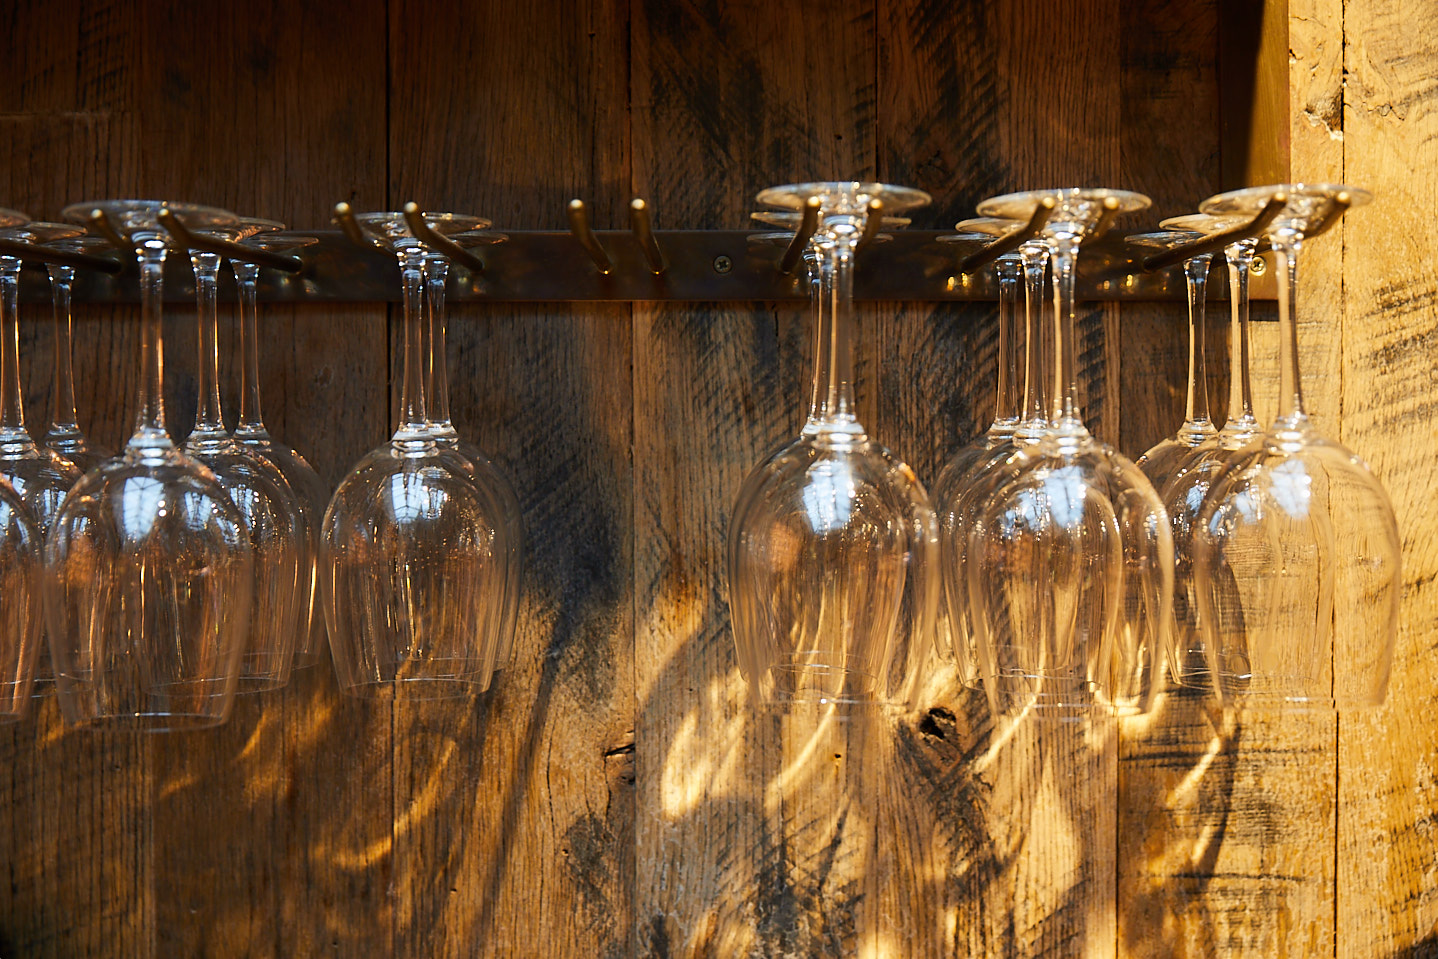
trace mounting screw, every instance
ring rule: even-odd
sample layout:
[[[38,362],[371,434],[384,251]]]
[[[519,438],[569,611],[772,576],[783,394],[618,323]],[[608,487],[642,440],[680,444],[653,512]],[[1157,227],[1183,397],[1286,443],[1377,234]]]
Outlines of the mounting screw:
[[[1254,257],[1251,262],[1250,272],[1255,276],[1261,276],[1267,271],[1267,264],[1265,260],[1260,257]]]
[[[732,271],[733,265],[732,261],[728,256],[720,255],[715,258],[713,262],[713,268],[717,274],[727,274]]]

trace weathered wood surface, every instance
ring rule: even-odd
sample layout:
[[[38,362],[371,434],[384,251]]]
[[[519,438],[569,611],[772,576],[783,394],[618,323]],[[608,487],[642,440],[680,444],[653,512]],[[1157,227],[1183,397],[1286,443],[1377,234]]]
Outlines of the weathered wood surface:
[[[1435,955],[1432,631],[1428,378],[1435,284],[1423,186],[1435,176],[1432,94],[1431,4],[1382,0],[1289,0],[1292,174],[1305,179],[1346,179],[1379,191],[1380,202],[1307,250],[1303,332],[1307,399],[1321,426],[1367,457],[1392,490],[1404,530],[1408,596],[1390,706],[1340,721],[1224,717],[1173,698],[1152,718],[1112,725],[996,728],[982,700],[937,671],[914,715],[835,724],[817,716],[756,718],[735,665],[725,603],[722,550],[732,498],[748,469],[797,428],[806,394],[809,322],[802,307],[457,307],[450,328],[453,418],[515,481],[528,528],[525,594],[515,660],[488,694],[448,707],[392,706],[340,697],[326,666],[302,672],[284,694],[241,702],[227,728],[171,738],[66,733],[51,700],[0,739],[0,955],[990,956]],[[650,198],[660,227],[739,227],[758,188],[787,180],[871,175],[928,189],[937,201],[915,224],[945,228],[987,194],[1059,181],[1128,186],[1156,199],[1146,226],[1219,188],[1220,3],[1096,0],[1067,5],[845,0],[819,15],[785,4],[597,0],[437,8],[410,2],[263,4],[259,8],[26,0],[0,13],[0,202],[52,219],[69,200],[156,192],[320,228],[339,198],[373,210],[410,200],[492,216],[498,228],[562,228],[564,202],[583,196],[598,227],[622,227],[630,195]],[[880,304],[861,313],[856,375],[863,421],[927,480],[992,417],[993,316],[983,305]],[[398,341],[384,306],[262,312],[267,420],[332,482],[390,430]],[[1133,456],[1176,427],[1182,412],[1182,307],[1138,304],[1087,310],[1080,331],[1092,426]],[[76,326],[82,423],[112,445],[129,431],[136,331],[127,311],[88,308]],[[166,322],[173,427],[185,432],[194,408],[193,312],[178,308]],[[23,343],[32,426],[49,413],[48,326],[27,324]],[[1260,379],[1273,372],[1271,328],[1257,336]]]
[[[1438,359],[1433,332],[1438,323],[1438,244],[1430,227],[1432,186],[1438,179],[1438,92],[1433,65],[1438,59],[1437,6],[1430,2],[1410,4],[1349,0],[1344,11],[1344,92],[1342,118],[1343,179],[1374,191],[1379,200],[1349,217],[1343,236],[1342,441],[1369,463],[1391,494],[1402,535],[1405,593],[1398,645],[1387,704],[1377,711],[1342,716],[1339,731],[1337,954],[1345,958],[1438,956],[1438,835],[1433,814],[1438,805],[1432,699],[1438,672],[1434,651],[1435,622],[1434,479],[1430,468],[1435,446],[1433,382]]]

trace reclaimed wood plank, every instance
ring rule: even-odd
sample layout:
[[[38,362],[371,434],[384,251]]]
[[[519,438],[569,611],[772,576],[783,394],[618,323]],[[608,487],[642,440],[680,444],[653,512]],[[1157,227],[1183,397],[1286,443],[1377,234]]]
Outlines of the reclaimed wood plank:
[[[893,896],[920,899],[915,955],[1113,955],[1115,734],[1111,723],[1006,725],[995,721],[982,694],[959,689],[936,674],[917,713],[895,732],[896,779],[912,784],[905,799],[886,804],[894,835],[923,837],[903,851],[918,895],[899,882]],[[939,196],[940,226],[968,215],[984,195],[1062,184],[1119,186],[1120,73],[1101,64],[1121,38],[1118,4],[1092,1],[1059,9],[1031,4],[965,5],[941,11],[926,3],[886,3],[881,36],[892,52],[880,59],[884,115],[879,170],[912,171]],[[882,323],[884,401],[878,420],[890,417],[911,461],[929,478],[992,417],[994,306],[957,308],[911,304],[892,311]],[[1100,308],[1081,311],[1077,349],[1090,426],[1104,437],[1115,430],[1119,405],[1117,310]],[[1083,43],[1069,43],[1061,24],[1082,25]],[[947,156],[939,144],[961,145],[963,161]],[[963,178],[944,177],[949,168],[962,168]]]
[[[163,954],[224,955],[363,954],[390,937],[389,844],[392,827],[388,789],[390,761],[391,716],[384,706],[339,700],[326,659],[319,670],[297,672],[292,687],[280,693],[239,697],[229,724],[199,736],[156,739],[153,814],[165,827],[155,829],[157,940]],[[208,203],[297,225],[326,225],[329,202],[383,196],[385,152],[384,4],[375,1],[347,11],[356,27],[334,32],[328,7],[274,3],[244,8],[146,7],[139,111],[146,141],[140,192]],[[362,306],[268,309],[262,315],[262,380],[275,434],[308,455],[332,482],[387,429],[384,306]],[[167,389],[172,433],[179,437],[190,429],[195,403],[194,309],[167,309]],[[232,420],[237,412],[237,375],[229,308],[222,307],[222,387]],[[373,70],[351,71],[354,61],[376,64]]]
[[[474,702],[395,707],[395,955],[632,955],[631,896],[634,882],[632,497],[629,306],[496,308],[469,304],[452,309],[449,335],[451,410],[460,433],[478,444],[508,474],[524,506],[526,567],[514,660]],[[423,3],[391,7],[390,202],[484,215],[504,227],[562,228],[569,198],[585,198],[597,227],[626,224],[629,138],[625,4],[606,0],[580,5],[557,1],[535,4],[482,3],[462,17],[433,16]]]
[[[0,892],[0,953],[51,957],[101,954],[154,955],[155,927],[151,814],[152,742],[119,732],[90,733],[66,730],[52,694],[34,703],[31,717],[0,732],[0,762],[7,771],[4,827],[0,832],[0,859],[7,874]],[[139,30],[104,3],[20,3],[9,7],[8,49],[16,51],[0,83],[7,114],[0,120],[0,182],[5,204],[51,220],[79,193],[101,195],[132,190],[139,172],[141,137],[136,121],[133,77],[121,68],[136,56]],[[131,323],[113,321],[129,311],[100,306],[79,311],[76,324],[76,396],[82,422],[93,437],[110,443],[129,430],[136,366],[117,358],[134,358],[137,338]],[[51,341],[47,322],[22,324],[22,377],[26,378],[27,426],[42,434],[49,415]],[[21,316],[49,320],[44,309]]]
[[[1342,119],[1343,179],[1375,192],[1374,204],[1347,215],[1343,238],[1342,442],[1369,463],[1392,497],[1402,539],[1404,587],[1398,642],[1386,705],[1376,710],[1352,710],[1339,717],[1336,918],[1338,956],[1417,957],[1438,953],[1438,837],[1431,828],[1438,802],[1433,763],[1434,723],[1428,704],[1434,684],[1435,568],[1432,474],[1422,466],[1433,446],[1433,332],[1438,323],[1438,279],[1426,200],[1438,175],[1437,121],[1433,64],[1438,54],[1431,31],[1412,28],[1435,17],[1433,4],[1350,0],[1343,7],[1345,87]]]
[[[822,727],[810,713],[783,717],[754,712],[736,662],[726,603],[724,556],[729,513],[741,482],[768,449],[793,437],[802,418],[809,365],[804,307],[757,305],[748,310],[637,305],[635,312],[636,599],[642,614],[636,626],[637,687],[638,863],[634,916],[638,954],[650,956],[853,954],[903,930],[884,927],[873,892],[875,822],[863,799],[876,771],[852,752],[857,730]],[[657,210],[704,229],[743,224],[758,189],[780,183],[874,175],[875,88],[872,4],[844,2],[819,19],[783,5],[731,4],[717,11],[700,4],[636,3],[632,11],[635,192],[653,196]],[[861,314],[856,369],[861,416],[871,416],[876,404],[870,311]]]

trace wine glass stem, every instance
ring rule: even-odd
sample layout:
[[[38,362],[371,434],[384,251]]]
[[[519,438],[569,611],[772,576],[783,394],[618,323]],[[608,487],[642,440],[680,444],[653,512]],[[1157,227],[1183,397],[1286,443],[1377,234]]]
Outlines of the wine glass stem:
[[[1188,300],[1189,336],[1188,378],[1185,417],[1185,426],[1209,426],[1211,420],[1207,384],[1206,357],[1206,286],[1209,263],[1209,256],[1199,256],[1184,262]]]
[[[853,395],[853,359],[852,352],[853,300],[852,283],[853,243],[840,241],[829,246],[828,268],[831,279],[826,298],[830,320],[829,359],[826,381],[826,395],[824,419],[832,423],[851,425],[856,424]]]
[[[232,261],[232,268],[237,282],[240,320],[241,385],[239,415],[236,432],[256,432],[264,430],[259,375],[256,290],[259,269],[257,265]]]
[[[71,289],[74,273],[74,267],[51,265],[50,272],[52,291],[52,323],[54,356],[52,413],[51,432],[58,434],[75,434],[79,432],[73,385],[72,356],[72,318]]]
[[[1078,248],[1078,240],[1070,234],[1060,234],[1054,238],[1051,254],[1054,282],[1054,301],[1055,305],[1054,334],[1053,420],[1057,424],[1072,425],[1081,421],[1077,411],[1077,382],[1074,352],[1075,328],[1074,304],[1075,292],[1075,267]]]
[[[0,440],[24,432],[24,415],[18,356],[18,277],[22,261],[9,257],[0,257]]]
[[[1021,249],[1025,283],[1025,345],[1024,422],[1036,423],[1042,421],[1047,413],[1047,394],[1044,372],[1045,358],[1049,351],[1045,350],[1042,318],[1045,274],[1048,260],[1048,249],[1040,243],[1027,243]]]
[[[424,384],[422,331],[420,321],[423,275],[423,252],[417,247],[407,247],[398,251],[403,287],[404,332],[403,370],[399,436],[419,437],[425,432],[427,425]]]
[[[429,311],[429,340],[427,380],[428,413],[431,421],[440,425],[448,425],[450,420],[447,378],[446,343],[447,304],[445,287],[449,265],[446,257],[431,253],[425,257],[424,273]]]
[[[1253,412],[1249,365],[1249,274],[1253,257],[1251,249],[1242,242],[1229,246],[1224,252],[1229,271],[1231,324],[1229,349],[1230,367],[1229,399],[1227,421],[1252,420]]]
[[[129,442],[132,447],[168,447],[172,445],[166,429],[163,395],[163,360],[162,315],[163,271],[166,253],[165,244],[156,237],[141,242],[138,247],[141,297],[141,369],[139,404],[135,433]]]
[[[823,416],[823,408],[827,393],[827,372],[831,332],[829,328],[825,298],[828,285],[826,274],[827,265],[824,257],[817,247],[812,245],[805,249],[804,259],[808,268],[811,288],[811,319],[813,326],[814,375],[812,379],[808,421],[809,425],[817,424]]]
[[[224,432],[218,369],[217,282],[220,257],[214,253],[196,252],[191,255],[196,285],[198,360],[198,407],[194,432],[203,435]]]
[[[1017,359],[1018,322],[1017,315],[1017,292],[1022,266],[1018,257],[1004,256],[997,263],[999,290],[998,368],[995,422],[1014,423],[1019,411],[1018,387],[1020,380]]]
[[[1279,422],[1286,425],[1295,425],[1306,418],[1303,401],[1299,363],[1295,309],[1297,284],[1297,263],[1302,241],[1301,236],[1289,230],[1281,230],[1272,235],[1271,240],[1280,273],[1279,280],[1280,367]]]

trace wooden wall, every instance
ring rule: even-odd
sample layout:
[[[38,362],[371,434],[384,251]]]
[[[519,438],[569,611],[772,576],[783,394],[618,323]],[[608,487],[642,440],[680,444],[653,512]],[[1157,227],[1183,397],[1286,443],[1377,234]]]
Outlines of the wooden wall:
[[[1435,4],[1418,0],[1289,0],[1289,131],[1294,177],[1354,181],[1381,198],[1311,250],[1303,308],[1308,397],[1322,425],[1368,458],[1391,489],[1405,535],[1407,594],[1395,681],[1384,709],[1339,717],[1234,720],[1174,698],[1145,720],[998,731],[981,700],[936,671],[915,714],[823,728],[753,714],[735,664],[724,601],[721,546],[733,494],[750,466],[798,427],[806,370],[804,313],[788,306],[596,305],[456,308],[450,339],[455,422],[511,475],[524,503],[529,553],[516,659],[490,693],[458,704],[389,706],[341,697],[326,667],[301,672],[282,694],[239,700],[229,725],[214,731],[159,737],[66,732],[52,700],[0,736],[0,956],[1317,956],[1391,959],[1438,955],[1438,790],[1434,752],[1433,376],[1438,309],[1431,199],[1438,174]],[[824,5],[684,0],[563,0],[435,5],[406,0],[213,4],[19,0],[0,11],[0,203],[51,219],[70,200],[130,194],[194,200],[321,229],[335,200],[374,210],[406,202],[490,215],[500,229],[562,228],[565,201],[585,197],[599,227],[619,227],[630,196],[649,197],[661,228],[738,228],[759,187],[805,178],[876,177],[929,189],[936,201],[916,225],[943,228],[992,192],[1063,182],[1138,188],[1167,216],[1221,187],[1219,2],[1090,0],[1070,4],[839,0]],[[857,375],[863,421],[928,479],[991,415],[992,307],[886,303],[862,311]],[[399,345],[386,306],[266,309],[264,379],[268,422],[333,481],[391,429]],[[1084,381],[1094,427],[1135,456],[1178,424],[1182,398],[1182,311],[1171,306],[1092,307],[1082,320]],[[128,433],[137,331],[132,309],[89,308],[77,324],[81,419],[115,445]],[[179,307],[166,322],[171,428],[184,433],[194,412],[192,312]],[[48,415],[48,329],[24,329],[31,423]]]

